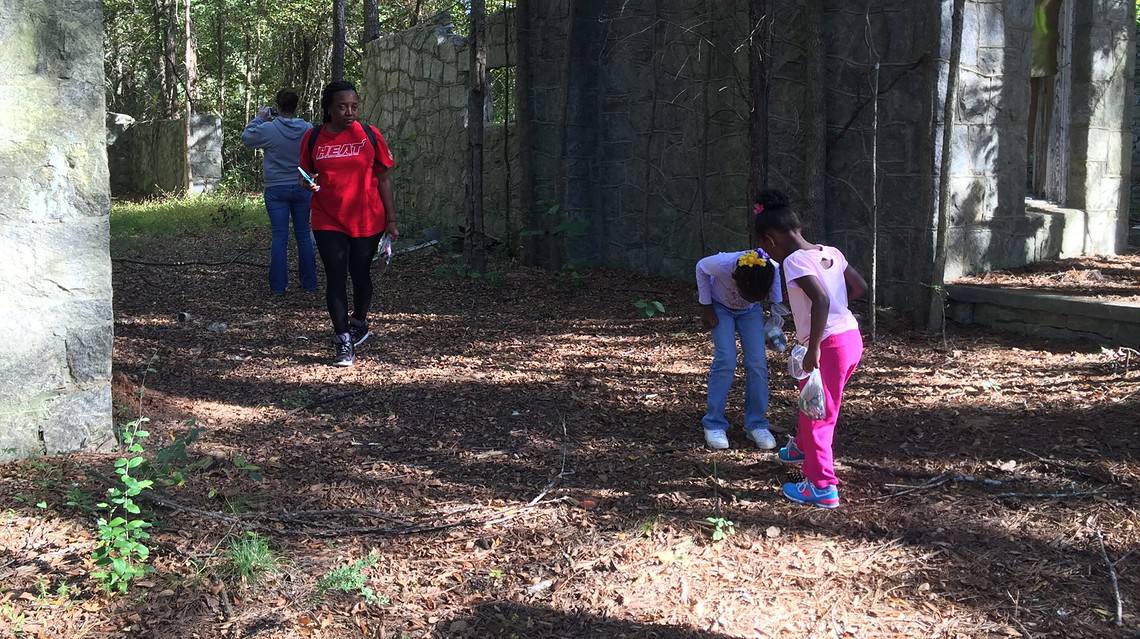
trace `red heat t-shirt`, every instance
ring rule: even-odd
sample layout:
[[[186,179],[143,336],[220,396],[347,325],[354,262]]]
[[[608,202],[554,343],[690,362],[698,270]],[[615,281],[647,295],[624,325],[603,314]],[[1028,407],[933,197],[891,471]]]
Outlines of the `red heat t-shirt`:
[[[370,143],[361,123],[356,122],[338,134],[331,133],[326,126],[322,126],[312,153],[309,155],[309,139],[314,129],[305,133],[301,142],[301,167],[310,174],[316,173],[320,191],[314,194],[311,201],[311,229],[321,231],[337,231],[353,237],[367,237],[381,234],[386,228],[386,213],[379,193],[377,173],[394,167],[394,159],[381,133],[373,126],[377,149]]]

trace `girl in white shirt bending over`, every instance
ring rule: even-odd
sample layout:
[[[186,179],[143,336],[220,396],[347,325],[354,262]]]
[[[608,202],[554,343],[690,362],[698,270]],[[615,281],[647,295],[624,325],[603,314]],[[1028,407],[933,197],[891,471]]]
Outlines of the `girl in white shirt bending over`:
[[[739,332],[745,367],[745,387],[744,424],[747,435],[761,449],[773,449],[776,445],[766,416],[769,394],[765,347],[764,312],[760,302],[766,299],[774,303],[781,302],[782,296],[778,265],[760,249],[711,255],[702,259],[696,265],[697,288],[705,326],[711,330],[714,352],[708,380],[707,411],[702,420],[706,444],[713,449],[729,448],[725,410],[728,394],[734,380],[737,358],[736,337]]]
[[[802,369],[809,373],[819,367],[825,392],[825,415],[823,419],[814,420],[800,412],[795,438],[777,452],[779,460],[786,463],[803,464],[804,482],[784,484],[782,493],[792,501],[832,509],[839,505],[838,482],[834,470],[832,444],[844,388],[861,360],[863,345],[857,321],[848,308],[848,300],[860,298],[866,291],[866,282],[837,248],[810,243],[802,236],[802,224],[782,192],[770,190],[759,193],[754,209],[754,227],[758,243],[782,263],[798,341],[807,347]]]

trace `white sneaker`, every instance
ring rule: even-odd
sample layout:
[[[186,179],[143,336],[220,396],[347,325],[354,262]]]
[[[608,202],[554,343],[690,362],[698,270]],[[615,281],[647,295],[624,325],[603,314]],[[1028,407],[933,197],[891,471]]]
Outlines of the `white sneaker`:
[[[706,445],[710,448],[719,450],[729,448],[729,442],[727,436],[726,431],[720,430],[705,429],[704,434]]]
[[[770,450],[776,448],[776,441],[769,429],[759,428],[746,431],[747,435],[756,445],[759,449]]]

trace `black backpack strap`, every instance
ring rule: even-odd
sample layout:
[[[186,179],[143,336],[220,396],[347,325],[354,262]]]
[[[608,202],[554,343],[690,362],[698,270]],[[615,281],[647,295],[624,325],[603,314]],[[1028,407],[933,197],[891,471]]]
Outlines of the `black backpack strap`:
[[[307,147],[307,152],[310,159],[310,165],[313,171],[317,172],[315,161],[314,148],[315,150],[316,142],[321,130],[321,125],[317,125],[311,129]]]
[[[375,156],[379,155],[378,143],[372,127],[366,123],[360,122],[366,136],[369,140],[374,150]]]

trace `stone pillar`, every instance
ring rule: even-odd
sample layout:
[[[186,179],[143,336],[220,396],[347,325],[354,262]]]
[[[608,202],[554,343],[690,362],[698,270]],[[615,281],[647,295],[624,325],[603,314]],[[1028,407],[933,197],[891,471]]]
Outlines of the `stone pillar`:
[[[0,460],[37,454],[112,447],[113,443],[110,382],[113,326],[108,222],[110,201],[107,172],[101,3],[97,0],[8,0],[0,5],[0,92],[0,199],[6,204],[0,208],[0,352]]]
[[[1135,4],[1130,0],[1082,0],[1075,3],[1072,56],[1072,81],[1071,160],[1068,189],[1068,205],[1087,214],[1083,248],[1085,253],[1111,254],[1125,247],[1127,236],[1131,158],[1131,114],[1133,95]]]

